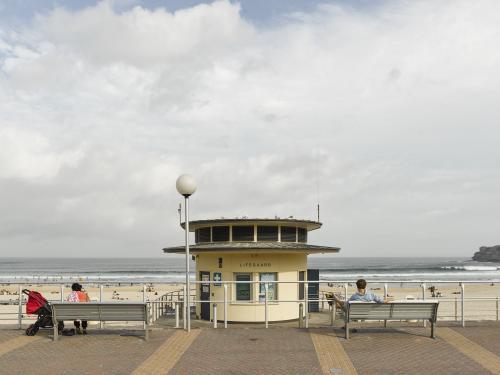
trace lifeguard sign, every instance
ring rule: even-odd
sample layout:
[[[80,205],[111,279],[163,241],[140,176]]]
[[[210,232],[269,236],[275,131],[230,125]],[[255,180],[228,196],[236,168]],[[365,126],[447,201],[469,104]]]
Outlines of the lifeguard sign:
[[[214,272],[213,275],[214,286],[218,287],[222,286],[221,285],[220,281],[222,281],[221,272]]]

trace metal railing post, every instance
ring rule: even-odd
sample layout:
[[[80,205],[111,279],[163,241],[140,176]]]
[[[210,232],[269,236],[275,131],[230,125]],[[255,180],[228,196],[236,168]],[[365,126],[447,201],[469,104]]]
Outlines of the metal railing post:
[[[215,302],[213,305],[213,328],[217,328],[217,305]]]
[[[102,283],[99,287],[99,302],[103,302],[103,286]],[[103,328],[103,323],[102,319],[99,323],[99,326],[102,331]]]
[[[227,291],[227,284],[224,284],[224,328],[227,328],[227,318],[228,308]]]
[[[458,301],[456,296],[455,299],[455,321],[458,321]]]
[[[146,285],[143,284],[143,302],[146,302]],[[143,328],[145,331],[146,327],[146,322],[143,322]],[[148,311],[148,313],[149,315],[151,311]]]
[[[175,328],[179,328],[179,302],[175,302]]]
[[[344,301],[347,301],[348,297],[347,298],[348,290],[348,285],[346,282],[344,285]]]
[[[305,312],[304,310],[305,316],[305,328],[309,328],[309,306],[308,287],[308,283],[306,282],[304,283],[305,299]]]
[[[22,301],[23,297],[22,290],[22,286],[20,283],[18,292],[19,292],[18,311],[18,328],[21,329],[22,327]]]
[[[496,300],[496,319],[498,322],[499,318],[499,298],[497,295]]]
[[[465,290],[465,286],[464,283],[460,283],[461,289],[461,309],[462,327],[466,326],[465,325],[465,318],[464,314],[465,310],[464,304],[465,300],[464,294]]]
[[[268,283],[265,283],[264,288],[265,286],[265,328],[268,328]]]
[[[426,284],[424,283],[423,282],[421,286],[422,288],[422,299],[425,300],[426,296]],[[423,326],[425,329],[427,321],[425,320],[423,320]]]
[[[384,298],[386,301],[388,294],[388,285],[386,284],[384,284]]]
[[[334,325],[336,314],[336,302],[334,298],[332,302],[331,317],[331,326],[335,326]]]
[[[187,296],[186,289],[186,284],[184,284],[183,287],[183,299],[184,297],[183,303],[182,316],[183,322],[183,326],[184,330],[187,330],[186,312],[186,294]]]
[[[64,284],[61,284],[60,287],[60,301],[63,302],[64,300]]]

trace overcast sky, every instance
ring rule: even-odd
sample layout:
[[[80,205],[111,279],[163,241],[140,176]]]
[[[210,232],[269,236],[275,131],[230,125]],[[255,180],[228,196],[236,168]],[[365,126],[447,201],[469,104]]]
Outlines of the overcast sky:
[[[192,173],[200,186],[191,199],[191,219],[245,216],[316,219],[316,203],[320,202],[323,228],[310,234],[310,243],[342,247],[341,256],[470,256],[479,246],[500,244],[500,2],[495,0],[405,1],[219,1],[203,4],[199,1],[36,1],[6,0],[0,4],[0,253],[4,256],[162,256],[161,248],[183,244],[183,233],[178,224],[177,206],[181,200],[174,185],[179,173]]]

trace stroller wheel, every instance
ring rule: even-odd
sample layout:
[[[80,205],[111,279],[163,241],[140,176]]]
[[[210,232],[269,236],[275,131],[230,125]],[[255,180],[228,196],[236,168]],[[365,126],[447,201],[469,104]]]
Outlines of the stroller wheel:
[[[25,332],[27,336],[34,336],[38,332],[39,328],[36,324],[32,324],[27,328]]]

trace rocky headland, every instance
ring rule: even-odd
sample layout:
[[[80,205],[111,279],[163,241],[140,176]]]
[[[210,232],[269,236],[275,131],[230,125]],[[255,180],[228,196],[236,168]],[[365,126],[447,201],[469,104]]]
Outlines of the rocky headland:
[[[484,246],[480,247],[479,251],[474,254],[472,258],[472,260],[483,262],[500,262],[500,245],[495,245],[497,246],[488,247]]]

